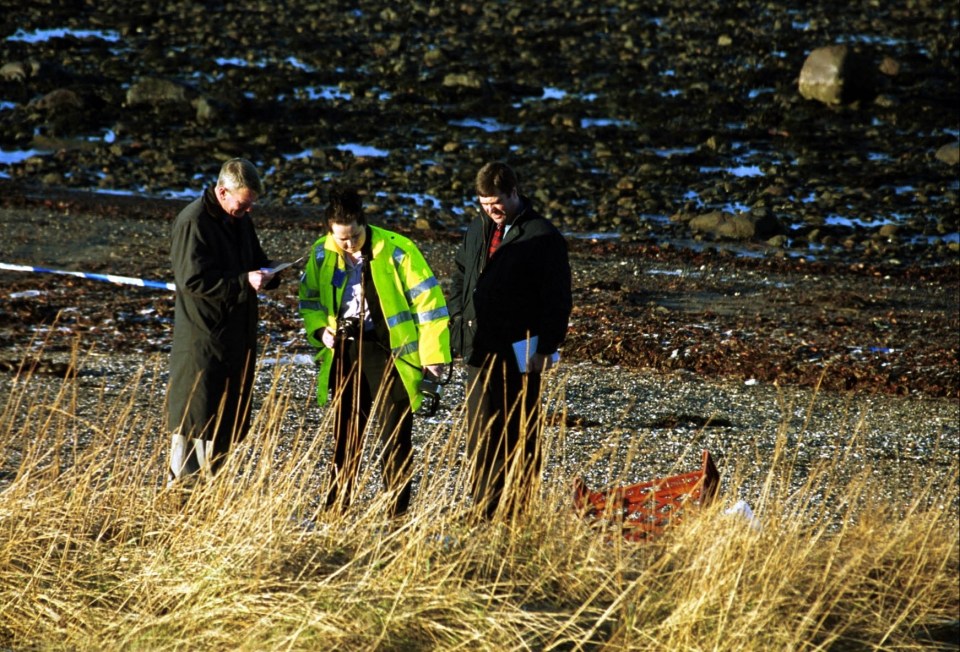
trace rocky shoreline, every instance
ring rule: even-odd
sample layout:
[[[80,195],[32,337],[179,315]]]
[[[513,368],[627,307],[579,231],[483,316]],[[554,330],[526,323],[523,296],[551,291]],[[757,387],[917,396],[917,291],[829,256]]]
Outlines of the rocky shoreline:
[[[352,183],[368,191],[388,220],[406,221],[415,216],[435,229],[458,229],[469,219],[471,174],[486,160],[509,157],[529,194],[567,232],[612,234],[646,244],[697,237],[710,242],[734,236],[773,252],[929,263],[956,260],[960,226],[956,154],[960,61],[955,34],[960,12],[955,3],[912,2],[905,6],[842,7],[812,3],[801,9],[778,3],[675,2],[535,3],[521,5],[411,2],[403,12],[375,0],[360,0],[348,8],[300,0],[278,6],[263,3],[147,6],[133,1],[63,7],[25,5],[0,17],[0,116],[0,176],[50,189],[67,188],[181,197],[215,174],[223,158],[244,155],[266,171],[272,202],[288,207],[322,205],[329,182]],[[863,64],[836,83],[859,90],[839,105],[806,99],[797,84],[810,53],[836,43]],[[747,235],[721,223],[746,220]],[[937,158],[944,146],[954,148],[953,159]],[[210,29],[211,11],[224,29]]]
[[[778,438],[785,437],[798,464],[790,479],[792,489],[804,488],[809,472],[825,460],[846,456],[869,465],[890,504],[911,504],[913,487],[950,483],[960,444],[958,348],[960,286],[955,267],[833,261],[829,263],[782,256],[751,258],[723,249],[643,244],[570,237],[575,307],[557,376],[548,383],[551,455],[544,479],[566,486],[572,474],[582,475],[590,486],[602,486],[614,472],[636,481],[696,468],[701,449],[711,450],[721,467],[723,500],[757,503]],[[170,292],[46,273],[0,271],[0,395],[19,396],[25,389],[38,408],[69,396],[81,442],[90,422],[112,405],[126,405],[147,423],[163,424],[167,357],[172,336],[173,296]],[[0,260],[44,261],[49,267],[168,281],[169,223],[184,202],[68,192],[34,194],[0,182]],[[315,371],[296,310],[296,274],[292,274],[262,302],[261,369],[256,381],[255,410],[259,410],[277,381],[286,407],[284,432],[319,432],[324,416],[313,400]],[[319,209],[258,209],[261,238],[270,255],[288,259],[303,250],[317,235]],[[450,279],[456,232],[406,229],[420,245],[443,285]],[[460,368],[435,420],[416,420],[414,437],[418,445],[438,429],[450,429],[463,402]],[[861,467],[844,464],[830,479],[842,483]],[[165,472],[159,467],[144,470],[148,482],[161,483]],[[150,435],[160,451],[167,445],[162,426]],[[16,476],[16,469],[0,468],[0,483]],[[17,422],[33,411],[9,416]]]
[[[520,172],[522,188],[569,237],[575,276],[575,309],[564,354],[571,361],[717,379],[914,397],[957,398],[960,224],[958,162],[942,153],[960,138],[960,55],[955,34],[960,12],[956,3],[854,6],[706,2],[482,4],[412,2],[402,11],[372,0],[341,7],[305,0],[276,4],[149,5],[126,0],[105,5],[25,5],[0,16],[0,186],[0,262],[168,279],[168,222],[231,155],[248,157],[264,171],[269,192],[256,217],[267,248],[279,258],[294,257],[313,241],[329,184],[350,182],[365,191],[373,219],[415,237],[441,279],[449,277],[455,243],[475,209],[470,178],[484,161],[506,157]],[[78,335],[122,352],[163,353],[169,334],[172,304],[164,295],[75,279],[0,271],[6,296],[0,307],[1,355],[9,368],[56,319],[58,336]],[[838,71],[839,102],[820,101],[798,86],[812,52],[835,45],[859,62],[855,80]],[[286,293],[266,302],[264,337],[302,350],[290,278]]]
[[[723,249],[642,244],[569,237],[574,280],[574,311],[564,352],[565,360],[664,372],[691,373],[703,378],[905,396],[957,398],[960,394],[957,334],[960,330],[960,281],[955,264],[937,266],[808,261],[804,258],[740,256]],[[41,260],[48,267],[169,281],[169,225],[183,201],[120,198],[74,192],[33,196],[8,183],[0,183],[0,221],[6,235],[0,249],[0,261]],[[151,353],[167,351],[172,325],[172,294],[63,276],[0,271],[6,299],[0,306],[2,355],[11,366],[43,329],[56,326],[61,334],[47,346],[67,350],[74,335],[117,351]],[[261,210],[257,220],[265,248],[276,258],[296,258],[318,236],[319,210],[274,208]],[[263,304],[265,341],[288,343],[289,354],[309,353],[296,312],[296,273]],[[449,281],[458,233],[408,229],[407,233],[419,242],[442,284]]]

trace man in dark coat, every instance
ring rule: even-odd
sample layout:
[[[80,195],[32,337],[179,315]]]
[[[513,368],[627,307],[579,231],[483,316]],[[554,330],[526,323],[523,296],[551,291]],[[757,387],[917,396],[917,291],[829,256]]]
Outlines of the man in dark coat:
[[[177,290],[168,392],[168,425],[172,432],[169,477],[171,486],[179,480],[189,486],[202,474],[211,475],[219,468],[232,443],[244,438],[249,427],[251,393],[255,366],[258,313],[258,290],[276,286],[278,279],[265,270],[271,263],[263,252],[249,214],[264,188],[255,167],[245,159],[232,159],[223,164],[216,185],[205,190],[202,196],[184,208],[176,218],[172,230],[171,258]]]
[[[451,316],[451,348],[455,356],[462,356],[467,366],[467,454],[472,466],[471,493],[478,516],[491,519],[499,509],[509,518],[529,500],[541,474],[540,431],[541,374],[558,359],[558,349],[565,337],[572,307],[571,278],[566,242],[558,230],[533,208],[529,199],[519,193],[516,175],[505,163],[488,163],[476,174],[476,192],[484,213],[471,223],[456,254],[456,266],[448,304]]]

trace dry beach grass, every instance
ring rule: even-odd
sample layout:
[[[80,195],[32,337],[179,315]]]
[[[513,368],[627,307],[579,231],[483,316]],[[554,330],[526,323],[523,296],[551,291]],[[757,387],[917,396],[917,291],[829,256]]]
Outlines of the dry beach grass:
[[[64,649],[451,649],[909,649],[956,641],[958,607],[958,431],[955,269],[843,267],[754,263],[730,256],[647,250],[571,241],[578,309],[549,402],[553,419],[542,495],[524,522],[472,529],[461,522],[459,386],[450,386],[439,420],[416,423],[418,474],[414,513],[405,522],[388,527],[373,477],[355,509],[340,519],[314,513],[329,440],[326,418],[313,401],[313,368],[297,362],[309,352],[299,333],[290,279],[277,295],[266,298],[254,433],[226,474],[179,511],[161,488],[166,441],[163,407],[172,302],[167,294],[47,275],[2,274],[7,297],[0,307],[3,352],[0,478],[0,646]],[[170,203],[67,196],[35,199],[5,195],[3,255],[61,261],[63,267],[164,279]],[[717,455],[724,478],[718,505],[656,542],[639,546],[588,528],[570,510],[570,481],[581,474],[596,488],[694,469],[702,447]],[[262,217],[264,241],[276,251],[294,251],[315,234],[314,223],[267,210]],[[417,234],[442,280],[448,276],[452,239]],[[753,506],[762,527],[758,532],[738,517],[722,515],[741,498]],[[74,233],[67,249],[51,233]],[[612,263],[618,271],[614,284],[604,274]]]
[[[704,511],[692,512],[664,536],[648,544],[627,543],[611,529],[594,530],[572,512],[569,487],[575,473],[618,485],[645,468],[644,438],[620,434],[621,452],[583,446],[583,433],[562,423],[547,430],[548,472],[541,493],[521,520],[474,526],[465,522],[460,460],[462,433],[456,408],[432,424],[417,422],[418,485],[412,514],[390,523],[368,459],[365,497],[343,516],[317,511],[330,422],[307,405],[299,372],[283,363],[261,369],[262,396],[252,434],[220,476],[185,500],[163,489],[162,411],[150,408],[162,394],[158,358],[124,379],[90,378],[82,370],[99,363],[77,351],[72,364],[79,373],[57,381],[24,371],[5,384],[10,391],[0,414],[3,481],[0,506],[0,644],[11,649],[165,649],[522,650],[622,649],[811,650],[954,648],[957,634],[958,459],[954,451],[915,477],[875,472],[865,417],[849,424],[826,456],[804,459],[801,430],[814,420],[769,422],[749,437],[764,454],[724,458],[722,499]],[[747,486],[756,519],[725,512]],[[692,457],[689,449],[673,458],[673,473]],[[694,448],[705,440],[703,431],[688,435]],[[818,396],[801,408],[813,414]],[[889,483],[910,484],[892,492]],[[568,382],[557,378],[555,393]]]
[[[108,3],[6,3],[0,25],[0,261],[167,280],[169,221],[228,156],[246,156],[267,172],[268,194],[255,216],[268,253],[292,260],[314,240],[328,183],[354,183],[368,192],[374,220],[410,233],[445,283],[458,234],[472,212],[471,175],[486,159],[510,157],[531,196],[570,237],[576,307],[561,366],[551,381],[544,486],[524,519],[478,527],[463,522],[461,388],[451,384],[438,419],[416,421],[417,472],[414,510],[405,520],[388,524],[369,457],[362,498],[342,517],[316,511],[330,441],[327,414],[316,407],[291,277],[265,302],[254,430],[222,475],[183,503],[162,488],[167,439],[163,410],[172,295],[57,276],[0,272],[0,648],[22,650],[866,650],[959,649],[960,618],[960,403],[957,167],[936,154],[958,141],[958,3],[760,3],[695,0],[540,3],[410,3],[402,11],[385,2],[159,3],[119,0]],[[570,510],[570,481],[580,474],[596,488],[692,470],[703,448],[715,454],[723,476],[718,502],[651,543],[629,544],[609,529],[594,530]],[[812,48],[846,42],[880,64],[875,97],[837,108],[802,99],[796,77]],[[777,222],[785,233],[731,243],[691,229],[696,217],[719,210]],[[757,518],[725,513],[742,500]]]
[[[372,476],[363,499],[343,519],[315,513],[327,452],[329,425],[313,399],[313,377],[288,291],[266,300],[254,433],[225,474],[181,509],[161,490],[166,440],[163,412],[170,307],[168,295],[52,276],[4,274],[9,298],[0,309],[4,340],[0,474],[0,646],[62,649],[438,649],[718,649],[908,649],[950,644],[958,636],[958,407],[956,402],[955,283],[948,269],[879,276],[812,269],[744,273],[735,259],[623,256],[614,248],[573,243],[578,312],[550,397],[551,425],[543,493],[523,522],[476,528],[463,525],[458,385],[450,386],[439,420],[416,423],[418,477],[413,514],[402,523],[387,525]],[[43,234],[59,228],[90,234],[62,253],[64,266],[163,278],[167,208],[145,218],[126,209],[151,203],[100,201],[100,211],[70,202],[1,211],[11,236],[0,247],[42,252],[57,245]],[[694,469],[702,447],[718,455],[724,479],[718,504],[654,543],[637,545],[589,528],[570,509],[570,482],[581,474],[596,488]],[[309,240],[310,224],[293,227],[273,218],[264,227],[265,240],[282,251]],[[450,242],[421,238],[442,279],[448,266]],[[723,513],[741,499],[754,507],[761,529]],[[892,353],[873,357],[843,352],[842,343],[887,345]],[[803,375],[755,376],[761,370],[787,369],[786,359]],[[602,279],[610,262],[622,269],[615,288]],[[682,274],[664,283],[653,271],[681,269]],[[638,347],[640,366],[629,366],[628,347]],[[907,392],[881,391],[894,381]]]

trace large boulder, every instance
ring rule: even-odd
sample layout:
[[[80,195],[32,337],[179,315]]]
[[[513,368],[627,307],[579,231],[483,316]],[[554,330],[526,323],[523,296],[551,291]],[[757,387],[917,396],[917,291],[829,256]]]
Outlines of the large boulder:
[[[182,85],[169,80],[151,77],[147,77],[139,80],[128,88],[126,99],[127,106],[134,106],[144,104],[156,106],[166,104],[182,104],[188,102],[187,89]]]
[[[715,211],[691,218],[688,225],[694,233],[709,233],[719,238],[737,240],[749,240],[755,236],[755,227],[753,221],[743,214],[733,214],[721,211]]]
[[[0,68],[0,80],[22,82],[31,77],[36,76],[40,69],[40,64],[35,61],[15,61],[6,63]]]
[[[83,109],[84,103],[80,96],[71,89],[54,89],[41,97],[30,102],[29,106],[43,111],[56,112],[74,109]]]
[[[874,69],[867,57],[845,45],[832,45],[815,49],[808,55],[800,72],[798,85],[800,94],[806,99],[816,100],[828,105],[850,104],[857,101],[873,99],[877,93]]]
[[[718,239],[745,241],[756,238],[764,240],[784,232],[783,226],[777,218],[767,213],[752,215],[748,213],[740,213],[734,214],[723,211],[714,211],[706,214],[690,217],[688,225],[692,232],[709,234]]]
[[[960,164],[960,143],[950,143],[940,147],[935,154],[936,158],[941,161],[950,165],[956,165]]]
[[[471,71],[466,73],[450,73],[445,75],[443,79],[443,86],[448,87],[461,87],[475,89],[482,89],[485,83],[485,79],[476,72]]]

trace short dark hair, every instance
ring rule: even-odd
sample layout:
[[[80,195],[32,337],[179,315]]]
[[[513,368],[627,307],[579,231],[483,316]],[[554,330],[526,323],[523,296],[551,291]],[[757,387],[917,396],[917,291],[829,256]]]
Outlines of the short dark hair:
[[[518,183],[515,172],[505,163],[497,161],[485,164],[478,172],[476,176],[476,189],[478,196],[485,197],[508,195],[517,189]]]
[[[349,225],[355,222],[359,225],[366,225],[366,220],[363,210],[361,197],[356,188],[350,187],[332,189],[329,196],[329,202],[324,214],[328,226],[335,224]]]

